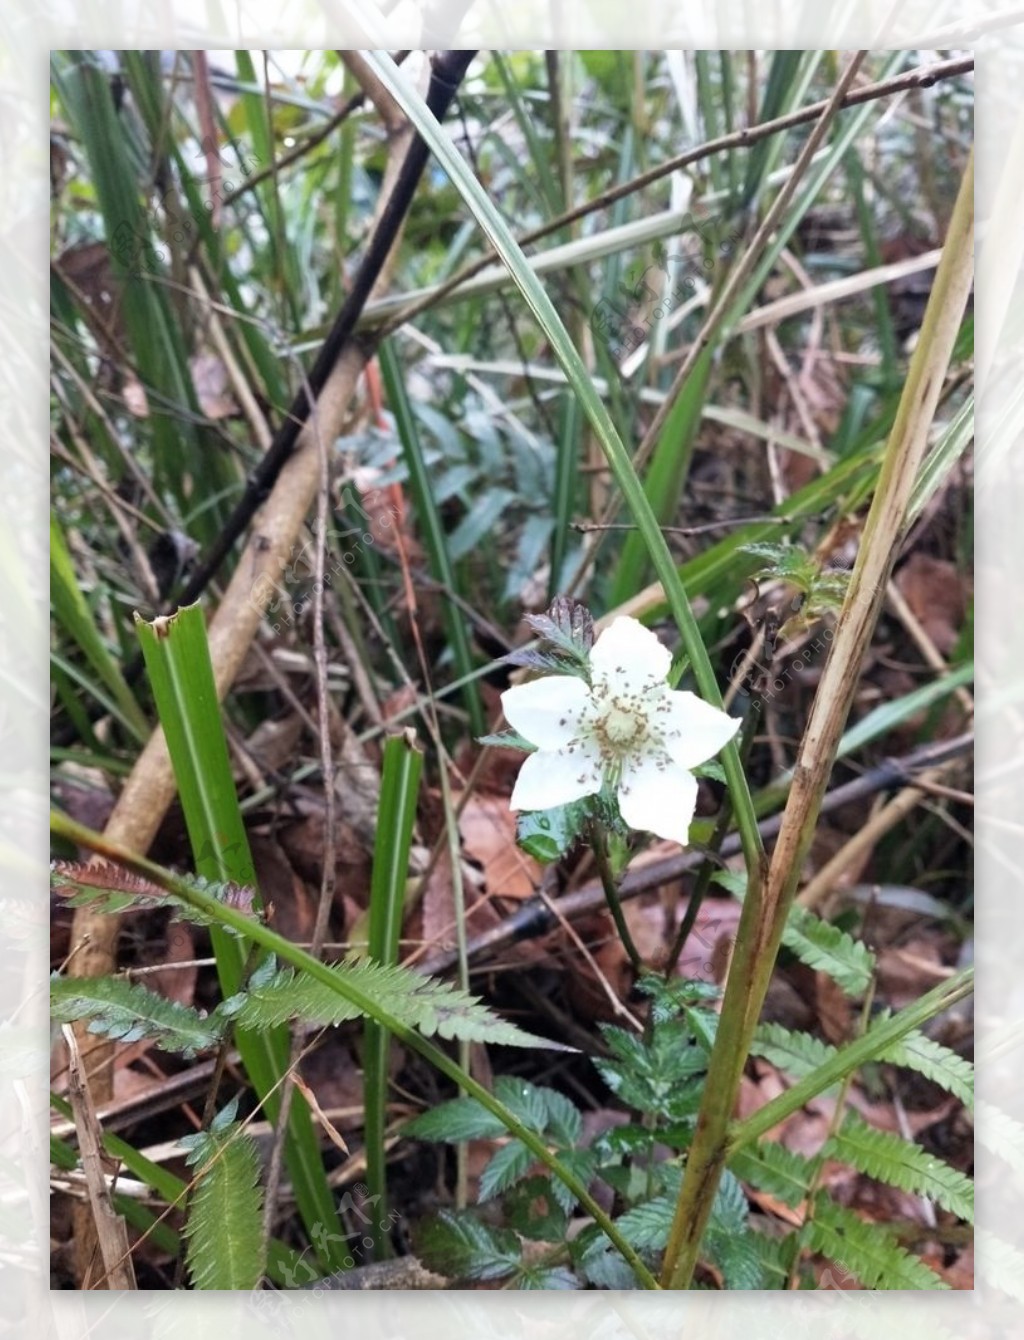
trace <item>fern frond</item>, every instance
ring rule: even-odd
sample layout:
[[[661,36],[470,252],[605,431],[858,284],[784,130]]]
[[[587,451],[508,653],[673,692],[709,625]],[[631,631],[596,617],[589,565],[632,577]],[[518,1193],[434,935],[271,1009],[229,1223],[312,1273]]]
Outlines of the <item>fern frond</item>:
[[[808,1232],[808,1242],[811,1249],[831,1259],[842,1272],[854,1274],[866,1288],[884,1290],[943,1290],[949,1287],[935,1272],[901,1246],[892,1230],[882,1224],[865,1222],[852,1211],[833,1202],[826,1193],[820,1193],[815,1202],[815,1213]]]
[[[191,1152],[187,1162],[201,1165],[197,1183],[190,1198],[184,1233],[188,1241],[187,1264],[193,1287],[200,1290],[243,1290],[255,1288],[263,1273],[262,1228],[262,1196],[259,1155],[255,1142],[232,1123],[191,1138]]]
[[[871,1177],[909,1192],[926,1196],[963,1220],[973,1222],[974,1188],[971,1179],[914,1143],[893,1133],[875,1129],[851,1112],[846,1115],[840,1129],[826,1143],[823,1152],[826,1157],[848,1164]]]
[[[474,996],[449,984],[398,965],[385,966],[366,959],[336,964],[330,970],[344,983],[372,1000],[384,1013],[427,1036],[507,1045],[571,1049],[525,1032],[496,1016]],[[269,1028],[295,1018],[327,1026],[362,1016],[363,1012],[355,1003],[330,989],[325,983],[287,968],[274,972],[270,964],[272,975],[254,974],[247,990],[225,1001],[220,1009],[244,1028]]]
[[[773,1022],[758,1026],[751,1049],[752,1053],[763,1057],[793,1077],[799,1079],[809,1074],[835,1055],[835,1048],[826,1043],[807,1034],[791,1031]]]
[[[943,1045],[931,1039],[917,1029],[905,1035],[902,1040],[882,1053],[878,1059],[914,1070],[960,1099],[969,1110],[973,1110],[974,1096],[974,1068],[970,1061]]]
[[[224,1020],[217,1014],[208,1016],[120,977],[68,978],[55,974],[50,981],[51,1016],[64,1023],[88,1019],[90,1032],[107,1034],[120,1041],[131,1042],[146,1037],[165,1050],[179,1053],[187,1058],[216,1045],[224,1034]]]
[[[731,1172],[743,1181],[775,1197],[790,1207],[797,1207],[806,1197],[813,1173],[813,1162],[803,1155],[790,1150],[775,1141],[766,1140],[756,1144],[747,1145],[736,1151],[729,1159],[728,1166]]]
[[[70,906],[88,906],[105,913],[114,914],[133,908],[151,909],[171,906],[177,919],[204,925],[212,924],[212,918],[194,909],[160,886],[113,862],[86,863],[56,860],[50,866],[51,888],[65,898]],[[254,894],[253,888],[230,881],[216,882],[195,875],[181,877],[185,883],[223,903],[247,914],[253,914]]]
[[[804,963],[815,970],[824,972],[834,980],[846,994],[854,997],[863,995],[870,985],[875,965],[875,957],[863,942],[856,940],[842,929],[825,921],[807,909],[794,905],[788,915],[781,942]]]

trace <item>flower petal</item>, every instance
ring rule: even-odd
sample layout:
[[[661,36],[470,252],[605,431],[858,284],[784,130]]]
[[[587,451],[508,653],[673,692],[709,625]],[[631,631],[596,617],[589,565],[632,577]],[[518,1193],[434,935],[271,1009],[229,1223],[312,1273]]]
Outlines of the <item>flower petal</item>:
[[[619,616],[597,638],[591,652],[592,679],[596,689],[604,684],[619,692],[642,692],[664,681],[671,664],[671,654],[653,632],[631,617]]]
[[[540,751],[527,757],[521,768],[509,803],[511,810],[542,810],[564,805],[600,791],[603,779],[597,750],[583,743],[571,751]]]
[[[741,724],[741,719],[732,717],[688,691],[674,691],[667,694],[659,710],[657,718],[665,749],[673,761],[682,768],[692,768],[714,756],[734,737]]]
[[[692,774],[669,759],[652,753],[638,755],[624,763],[618,791],[619,810],[628,826],[686,845],[690,826],[696,808],[698,783]]]
[[[577,736],[581,713],[590,698],[590,690],[583,680],[574,676],[553,675],[507,689],[501,697],[504,714],[510,726],[526,739],[544,749],[557,749]]]

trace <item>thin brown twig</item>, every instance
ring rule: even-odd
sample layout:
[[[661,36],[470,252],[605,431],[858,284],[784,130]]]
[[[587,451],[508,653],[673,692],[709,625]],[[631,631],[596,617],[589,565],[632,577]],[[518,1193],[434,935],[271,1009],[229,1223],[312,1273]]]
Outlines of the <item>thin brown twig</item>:
[[[326,140],[365,100],[365,93],[360,89],[351,96],[333,116],[328,119],[320,129],[312,133],[290,151],[276,159],[276,170],[281,171],[299,161]],[[268,165],[246,178],[245,182],[224,197],[222,205],[227,208],[274,173],[274,165]],[[394,58],[396,64],[401,65],[408,57],[410,51],[400,51]]]
[[[829,105],[828,99],[768,121],[755,124],[716,138],[667,160],[588,201],[584,202],[516,238],[520,247],[525,247],[548,236],[653,184],[669,175],[715,154],[738,148],[747,148],[768,137],[811,122],[820,117]],[[925,88],[973,70],[975,59],[971,56],[940,62],[850,91],[842,98],[841,107],[847,108],[915,88]],[[382,339],[441,301],[462,285],[498,260],[497,253],[488,248],[483,255],[466,265],[443,284],[409,303],[382,325]],[[365,324],[372,322],[372,313],[367,313]]]

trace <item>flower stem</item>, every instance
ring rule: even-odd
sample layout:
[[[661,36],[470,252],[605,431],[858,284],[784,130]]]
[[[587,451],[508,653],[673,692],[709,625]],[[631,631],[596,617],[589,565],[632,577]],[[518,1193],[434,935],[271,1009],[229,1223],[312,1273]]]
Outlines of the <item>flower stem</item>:
[[[604,831],[596,822],[591,828],[591,845],[609,908],[621,941],[635,972],[639,977],[643,970],[643,962],[633,940],[626,921],[615,878],[609,860]]]

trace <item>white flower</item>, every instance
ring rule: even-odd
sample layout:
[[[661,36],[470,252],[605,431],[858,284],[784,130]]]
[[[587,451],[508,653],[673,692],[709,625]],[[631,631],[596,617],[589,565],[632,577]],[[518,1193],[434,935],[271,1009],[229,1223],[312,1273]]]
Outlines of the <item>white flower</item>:
[[[633,618],[619,617],[597,638],[590,655],[590,687],[581,677],[554,674],[503,692],[503,711],[511,727],[538,749],[523,763],[510,802],[511,810],[545,810],[598,793],[606,782],[616,790],[620,812],[627,825],[685,845],[697,800],[697,781],[690,770],[716,754],[735,734],[741,723],[689,692],[671,690],[666,680],[672,657],[656,636]]]

